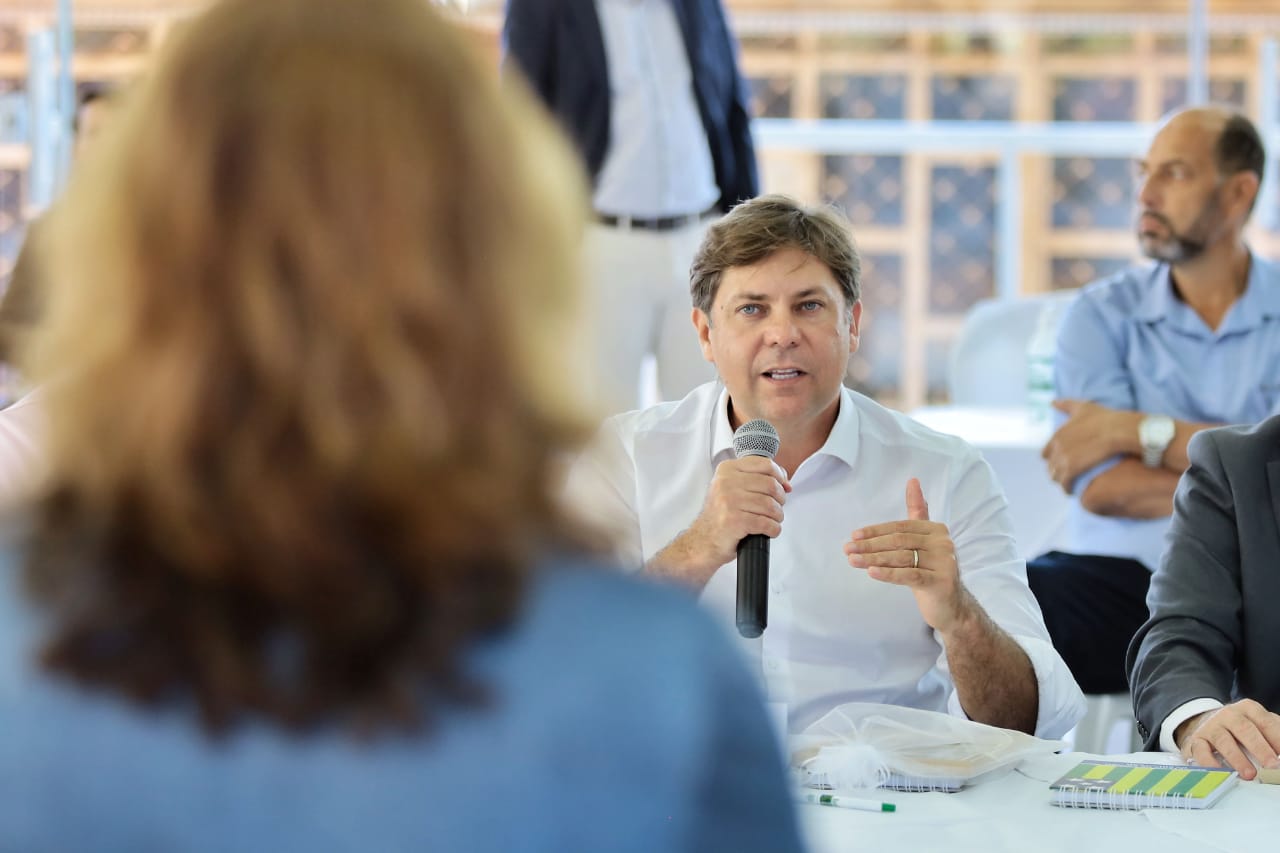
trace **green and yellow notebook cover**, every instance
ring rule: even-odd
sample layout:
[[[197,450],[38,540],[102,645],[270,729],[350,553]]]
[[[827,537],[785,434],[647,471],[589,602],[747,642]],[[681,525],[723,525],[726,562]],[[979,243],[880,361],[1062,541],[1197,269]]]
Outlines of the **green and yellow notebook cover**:
[[[1238,773],[1224,769],[1182,765],[1121,763],[1086,760],[1081,762],[1052,784],[1053,803],[1060,806],[1111,809],[1137,809],[1153,807],[1190,808],[1209,808],[1238,781]]]

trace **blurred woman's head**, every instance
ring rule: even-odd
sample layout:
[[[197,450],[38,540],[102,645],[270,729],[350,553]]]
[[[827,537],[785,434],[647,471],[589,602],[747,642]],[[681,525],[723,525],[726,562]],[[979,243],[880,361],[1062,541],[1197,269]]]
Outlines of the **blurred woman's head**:
[[[128,92],[100,141],[81,164],[53,228],[49,321],[31,365],[47,383],[52,485],[37,513],[29,577],[56,617],[45,660],[57,670],[147,699],[189,690],[215,725],[246,709],[300,723],[333,715],[379,722],[412,718],[439,699],[467,692],[453,663],[466,641],[511,619],[530,560],[542,549],[581,541],[550,495],[552,462],[583,433],[576,378],[575,253],[581,193],[576,169],[541,115],[498,81],[446,22],[417,0],[225,0],[175,35],[152,72]]]

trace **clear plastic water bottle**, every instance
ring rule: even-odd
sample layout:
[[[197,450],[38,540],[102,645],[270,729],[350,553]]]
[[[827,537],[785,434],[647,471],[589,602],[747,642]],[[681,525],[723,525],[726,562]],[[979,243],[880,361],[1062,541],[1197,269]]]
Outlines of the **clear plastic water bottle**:
[[[1033,422],[1043,422],[1049,419],[1051,412],[1051,403],[1055,397],[1054,376],[1054,359],[1058,325],[1064,304],[1061,300],[1053,300],[1045,303],[1039,314],[1035,331],[1029,341],[1027,351],[1027,403],[1030,417]]]

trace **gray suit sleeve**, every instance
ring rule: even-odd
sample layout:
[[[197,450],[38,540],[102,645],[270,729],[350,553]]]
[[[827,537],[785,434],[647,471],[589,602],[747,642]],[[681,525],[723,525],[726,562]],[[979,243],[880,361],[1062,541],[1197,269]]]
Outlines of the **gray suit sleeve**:
[[[1175,497],[1174,514],[1160,567],[1154,574],[1147,600],[1151,617],[1134,637],[1127,652],[1127,671],[1137,719],[1146,749],[1157,750],[1161,725],[1170,712],[1192,699],[1206,697],[1229,703],[1242,640],[1240,554],[1235,504],[1229,474],[1213,430],[1195,435],[1189,447],[1190,467],[1180,481]]]

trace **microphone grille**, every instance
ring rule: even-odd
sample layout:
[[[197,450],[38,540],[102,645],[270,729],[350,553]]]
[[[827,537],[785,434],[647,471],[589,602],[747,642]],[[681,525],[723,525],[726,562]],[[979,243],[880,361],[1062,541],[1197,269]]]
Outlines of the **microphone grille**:
[[[767,420],[757,419],[743,424],[735,430],[733,441],[735,456],[739,458],[746,456],[764,456],[771,459],[775,457],[781,444],[776,429]]]

